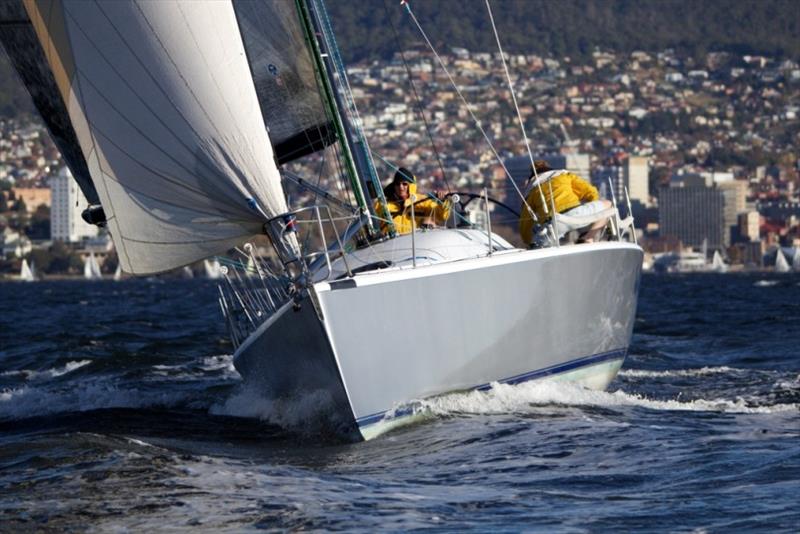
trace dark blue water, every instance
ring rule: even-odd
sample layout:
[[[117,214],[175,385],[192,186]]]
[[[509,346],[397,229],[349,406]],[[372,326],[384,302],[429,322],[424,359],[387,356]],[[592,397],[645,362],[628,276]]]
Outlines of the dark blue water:
[[[644,277],[631,356],[608,392],[590,392],[564,384],[530,383],[489,392],[453,395],[428,403],[430,414],[426,422],[403,428],[365,444],[334,443],[319,436],[305,407],[274,406],[241,388],[216,305],[214,283],[199,281],[0,284],[0,530],[240,530],[261,528],[324,530],[407,530],[411,529],[537,531],[740,531],[797,532],[800,515],[800,276],[697,275],[678,277]]]

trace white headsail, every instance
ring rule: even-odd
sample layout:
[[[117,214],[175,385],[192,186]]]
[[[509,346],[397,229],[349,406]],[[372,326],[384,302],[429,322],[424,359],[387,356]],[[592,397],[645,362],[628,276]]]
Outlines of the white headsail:
[[[93,2],[78,0],[25,0],[25,5],[63,97],[103,205],[123,270],[135,274],[148,274],[172,269],[221,252],[262,231],[265,220],[288,210],[261,113],[234,10],[230,1],[195,2],[190,0],[158,1]]]

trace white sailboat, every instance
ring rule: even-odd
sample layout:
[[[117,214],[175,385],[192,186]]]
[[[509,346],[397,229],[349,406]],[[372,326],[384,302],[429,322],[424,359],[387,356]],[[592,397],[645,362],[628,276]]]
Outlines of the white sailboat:
[[[723,260],[719,250],[715,250],[711,264],[711,270],[715,272],[722,273],[726,273],[728,270],[728,266]]]
[[[53,4],[24,4],[55,77],[101,202],[124,271],[144,276],[181,267],[236,247],[254,278],[224,267],[219,300],[236,350],[233,361],[245,380],[271,398],[326,396],[333,412],[356,437],[369,439],[413,414],[413,400],[448,392],[547,377],[576,380],[590,387],[605,389],[623,363],[632,336],[643,250],[617,233],[612,241],[529,250],[515,248],[492,231],[488,208],[486,229],[441,228],[402,235],[380,233],[382,191],[322,0],[256,2],[93,2],[67,0]],[[278,165],[326,148],[336,159],[355,206],[312,188],[327,203],[288,209]],[[244,243],[266,233],[280,261],[269,262]],[[329,210],[343,210],[348,227],[338,226]]]
[[[122,278],[122,270],[120,265],[118,264],[115,271],[113,275],[113,280],[116,281],[120,281]]]
[[[795,247],[792,262],[792,270],[796,272],[800,272],[800,247]]]
[[[84,264],[83,273],[84,279],[89,280],[101,280],[102,276],[98,262],[94,253],[91,251],[89,255],[84,257]]]
[[[37,280],[34,269],[33,264],[29,265],[26,259],[23,259],[20,270],[19,281],[32,282]]]
[[[781,247],[779,246],[776,251],[775,271],[781,273],[786,273],[791,271],[791,268],[785,256],[782,251]]]

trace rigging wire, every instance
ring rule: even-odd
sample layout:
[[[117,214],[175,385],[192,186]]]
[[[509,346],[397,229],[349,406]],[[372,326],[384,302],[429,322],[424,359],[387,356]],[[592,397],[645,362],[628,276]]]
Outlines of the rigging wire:
[[[516,192],[531,214],[533,214],[534,220],[537,220],[535,214],[528,204],[524,195],[517,185],[497,151],[494,147],[491,140],[486,132],[481,125],[464,96],[461,90],[455,82],[446,66],[417,19],[412,10],[408,0],[402,0],[401,3],[405,8],[430,49],[438,61],[443,70],[462,101],[476,126],[483,136],[486,141],[488,146],[503,169],[506,175],[513,185]]]
[[[439,151],[433,138],[430,126],[426,118],[423,105],[417,91],[416,86],[413,80],[411,69],[406,59],[402,46],[399,46],[399,51],[408,76],[409,83],[411,87],[419,113],[424,123],[426,132],[428,136],[442,174],[443,179],[447,188],[448,192],[452,191],[446,175],[444,167]],[[387,0],[383,0],[384,7],[386,14],[394,33],[396,42],[400,44],[400,35],[392,19]]]
[[[528,154],[535,182],[538,182],[538,176],[528,138],[525,129],[524,124],[518,104],[515,91],[510,76],[504,52],[499,37],[489,0],[485,0],[486,5],[494,35],[500,54],[510,92],[523,136]],[[539,182],[538,188],[542,205],[545,206],[544,213],[548,213],[547,205],[541,184]],[[524,203],[529,212],[535,219],[535,215],[526,201]]]

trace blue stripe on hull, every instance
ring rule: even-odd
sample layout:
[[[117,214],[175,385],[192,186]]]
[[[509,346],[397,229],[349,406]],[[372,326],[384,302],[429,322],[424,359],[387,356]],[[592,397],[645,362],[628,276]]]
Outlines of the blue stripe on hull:
[[[564,363],[499,380],[497,382],[512,385],[567,372],[583,367],[587,367],[607,361],[618,359],[624,359],[627,353],[627,348],[625,348],[580,358]],[[388,411],[380,412],[357,419],[356,423],[360,429],[381,421]],[[413,407],[402,407],[394,413],[393,419],[413,414]],[[470,389],[484,391],[491,389],[491,383],[486,383]]]

